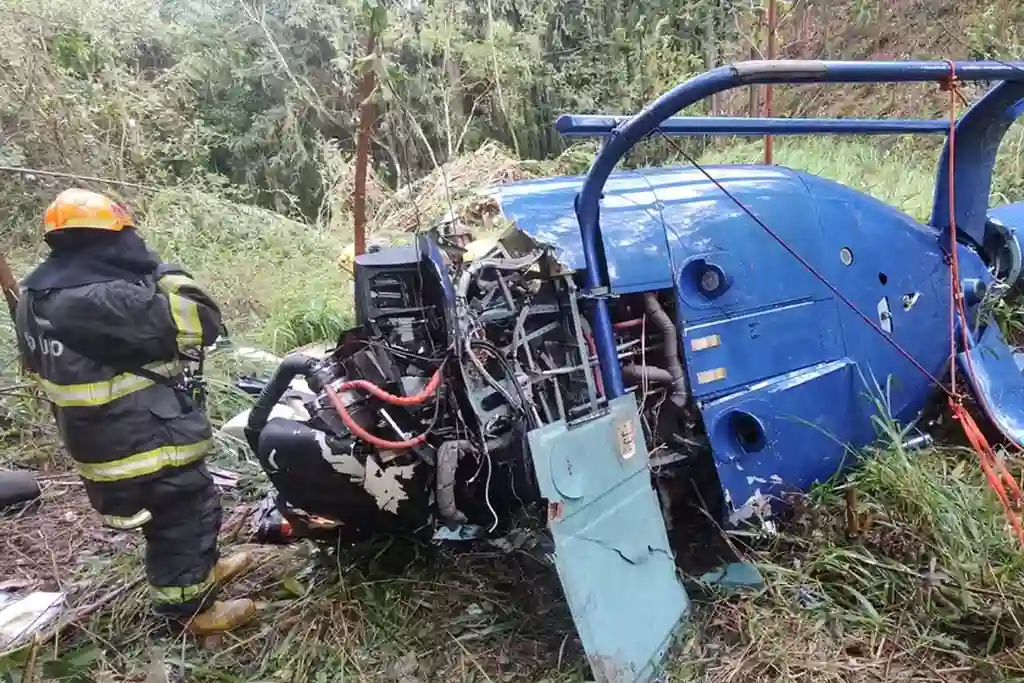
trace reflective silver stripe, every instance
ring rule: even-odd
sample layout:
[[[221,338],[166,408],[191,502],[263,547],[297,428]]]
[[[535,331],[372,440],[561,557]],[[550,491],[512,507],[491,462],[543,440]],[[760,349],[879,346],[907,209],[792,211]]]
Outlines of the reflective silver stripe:
[[[113,528],[121,530],[129,530],[137,528],[147,523],[152,519],[152,514],[148,509],[144,509],[129,517],[124,517],[112,515],[104,515],[103,518],[104,523]]]
[[[212,444],[211,440],[204,440],[196,443],[182,446],[165,446],[108,463],[75,463],[79,473],[85,479],[96,482],[110,482],[127,480],[155,473],[167,467],[180,467],[201,460],[209,451]]]
[[[194,280],[182,275],[165,275],[158,283],[162,291],[168,296],[171,312],[177,331],[178,349],[182,350],[200,345],[202,341],[202,328],[197,303],[180,292],[183,287],[195,286]]]
[[[153,385],[155,381],[129,372],[116,375],[110,379],[96,382],[66,385],[62,385],[37,376],[37,381],[50,400],[59,407],[87,407],[104,405]],[[162,376],[172,377],[182,372],[180,364],[173,362],[146,364],[145,369]]]

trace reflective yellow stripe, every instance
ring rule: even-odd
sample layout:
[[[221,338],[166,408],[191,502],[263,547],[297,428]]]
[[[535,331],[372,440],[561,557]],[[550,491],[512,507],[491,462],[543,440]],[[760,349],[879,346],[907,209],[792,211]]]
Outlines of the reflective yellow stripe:
[[[151,598],[154,602],[162,604],[175,604],[186,603],[199,597],[213,586],[214,582],[214,576],[212,570],[210,574],[204,581],[197,584],[181,587],[159,587],[150,585],[149,589]]]
[[[131,517],[126,517],[111,515],[104,515],[103,518],[104,523],[113,528],[121,530],[129,530],[137,528],[147,523],[152,519],[152,514],[148,509],[143,509]]]
[[[59,407],[90,407],[101,406],[133,393],[154,385],[153,380],[131,373],[122,373],[107,380],[90,383],[63,385],[38,377],[37,381],[50,400]],[[171,377],[181,372],[181,366],[177,363],[166,362],[146,365],[146,369],[163,376]]]
[[[178,348],[180,350],[201,345],[202,341],[202,329],[197,302],[180,293],[181,287],[195,286],[194,280],[182,275],[166,275],[159,280],[160,287],[168,297],[172,315],[177,331]]]
[[[96,482],[109,482],[126,480],[155,473],[167,467],[180,467],[201,460],[210,449],[211,441],[205,440],[197,443],[181,446],[166,446],[107,463],[75,463],[79,473],[85,479]]]

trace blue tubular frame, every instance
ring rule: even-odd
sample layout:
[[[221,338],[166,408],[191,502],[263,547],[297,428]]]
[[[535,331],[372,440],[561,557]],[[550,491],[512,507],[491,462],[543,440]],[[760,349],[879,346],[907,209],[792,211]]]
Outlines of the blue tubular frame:
[[[695,136],[728,135],[741,136],[830,134],[877,135],[925,134],[946,135],[950,126],[947,120],[882,119],[811,119],[795,118],[789,119],[730,117],[698,117],[674,116],[664,120],[657,128],[658,132],[671,136]],[[563,115],[556,120],[555,129],[564,137],[588,137],[612,135],[615,130],[631,119],[626,116],[580,115]]]
[[[976,244],[982,244],[989,205],[988,201],[997,151],[1004,135],[1012,123],[1023,113],[1024,81],[1007,79],[991,90],[968,109],[958,122],[956,128],[956,214],[957,233],[966,235]],[[940,160],[931,220],[932,225],[942,230],[948,230],[950,226],[949,205],[949,143],[947,139]]]
[[[872,62],[772,60],[742,62],[714,69],[675,86],[635,116],[615,124],[591,165],[575,203],[586,267],[584,274],[585,293],[593,297],[593,329],[607,398],[611,400],[625,393],[616,351],[607,299],[603,295],[607,292],[599,204],[605,183],[617,164],[632,147],[682,109],[714,94],[742,86],[759,84],[940,82],[950,77],[951,63],[943,61]],[[965,208],[957,208],[973,218],[979,200],[972,195],[982,193],[981,201],[987,206],[988,187],[981,187],[983,180],[990,179],[996,148],[1009,123],[1003,124],[1007,110],[1024,95],[1024,62],[953,62],[953,72],[961,81],[1007,81],[992,91],[963,117],[956,132],[965,136],[958,140],[958,150],[979,142],[979,150],[957,153],[958,175],[964,174],[964,183],[957,183],[957,202],[964,195]],[[940,198],[949,196],[940,177],[933,217],[941,228]],[[949,141],[941,167],[946,168]]]

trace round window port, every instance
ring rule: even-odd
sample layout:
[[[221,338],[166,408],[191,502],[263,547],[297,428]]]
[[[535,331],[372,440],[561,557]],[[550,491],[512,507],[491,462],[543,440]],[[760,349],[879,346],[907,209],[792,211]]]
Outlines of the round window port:
[[[766,438],[764,428],[760,421],[752,414],[742,411],[734,411],[728,417],[728,429],[740,450],[745,453],[750,454],[759,452],[766,447]]]
[[[695,259],[684,266],[682,271],[680,284],[685,293],[697,296],[705,301],[716,299],[727,291],[730,286],[730,281],[722,267],[702,259]]]

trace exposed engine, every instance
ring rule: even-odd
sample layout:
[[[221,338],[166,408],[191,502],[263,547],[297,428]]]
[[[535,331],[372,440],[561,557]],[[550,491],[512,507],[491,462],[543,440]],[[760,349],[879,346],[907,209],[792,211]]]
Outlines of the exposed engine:
[[[433,236],[421,235],[414,246],[390,248],[361,256],[355,261],[356,327],[344,333],[334,349],[322,360],[296,353],[286,358],[263,389],[248,418],[245,434],[278,493],[278,508],[301,535],[314,536],[330,534],[351,543],[381,532],[434,534],[443,527],[465,538],[504,532],[521,512],[545,514],[528,451],[527,433],[560,420],[571,426],[600,412],[605,403],[593,340],[581,310],[577,283],[547,248],[518,231],[510,231],[484,256],[465,263],[458,248],[446,249]],[[686,495],[670,494],[674,477],[701,453],[710,459],[697,414],[692,412],[674,318],[674,303],[667,291],[627,295],[616,300],[616,343],[627,383],[636,387],[652,470],[670,526],[672,501]],[[270,416],[276,405],[290,397],[299,397],[303,408],[295,418]],[[296,378],[304,380],[310,393],[295,390]]]

